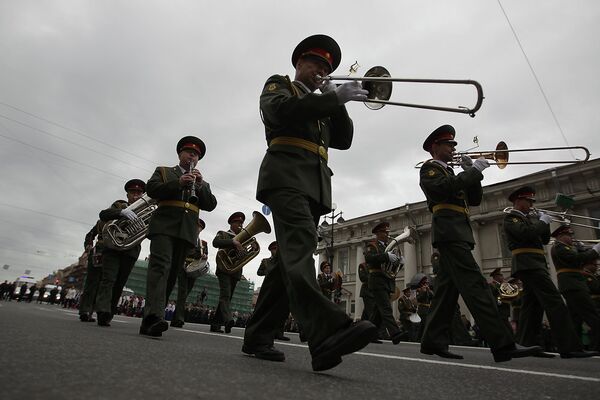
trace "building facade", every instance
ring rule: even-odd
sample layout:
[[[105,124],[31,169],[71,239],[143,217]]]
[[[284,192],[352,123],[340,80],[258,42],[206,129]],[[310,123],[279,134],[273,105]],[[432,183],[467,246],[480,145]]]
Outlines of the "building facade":
[[[501,268],[504,275],[509,277],[511,269],[511,254],[505,243],[502,223],[505,215],[504,208],[512,206],[507,199],[510,193],[519,187],[532,184],[536,189],[536,208],[558,211],[564,211],[554,204],[558,193],[572,197],[575,205],[567,213],[587,217],[600,218],[600,159],[596,159],[583,164],[574,164],[548,169],[511,180],[483,187],[484,196],[481,205],[470,209],[473,232],[476,244],[473,254],[481,268],[485,277],[489,279],[489,273],[496,268]],[[413,227],[417,233],[416,241],[412,244],[405,242],[400,248],[405,259],[405,266],[396,277],[396,285],[402,290],[416,273],[432,274],[431,257],[433,250],[431,243],[431,214],[428,209],[426,201],[406,204],[396,208],[356,218],[335,224],[332,230],[334,247],[329,248],[323,243],[317,249],[319,263],[327,258],[329,252],[333,255],[333,271],[341,271],[344,276],[342,305],[348,314],[355,318],[359,318],[364,307],[359,295],[361,284],[357,274],[359,264],[364,262],[365,243],[373,239],[372,228],[379,223],[385,221],[390,223],[392,238],[403,232],[405,227]],[[573,226],[577,237],[581,239],[599,239],[600,230],[589,227]],[[585,218],[572,218],[573,223],[598,226],[597,221],[592,221]],[[549,253],[550,249],[547,245],[546,256],[554,278],[555,272]],[[469,316],[468,311],[461,299],[461,312]],[[560,222],[552,222],[551,230],[558,227]],[[394,301],[393,308],[397,317],[397,306]]]

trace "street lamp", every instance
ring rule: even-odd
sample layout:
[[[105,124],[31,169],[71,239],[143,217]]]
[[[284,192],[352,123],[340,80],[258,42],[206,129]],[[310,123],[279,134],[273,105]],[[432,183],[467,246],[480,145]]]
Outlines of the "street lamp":
[[[320,237],[326,240],[326,250],[328,257],[329,264],[333,267],[333,258],[334,236],[334,222],[341,224],[345,222],[343,216],[343,211],[335,212],[337,205],[334,203],[332,203],[332,208],[331,215],[324,215],[323,220],[319,227]],[[326,229],[331,226],[330,230]],[[331,220],[329,224],[327,220]],[[338,217],[337,221],[334,220]]]

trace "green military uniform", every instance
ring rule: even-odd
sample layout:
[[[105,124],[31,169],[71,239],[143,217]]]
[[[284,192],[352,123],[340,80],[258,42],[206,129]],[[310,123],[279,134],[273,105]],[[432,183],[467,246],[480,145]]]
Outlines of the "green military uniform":
[[[586,280],[587,285],[589,289],[592,300],[598,313],[600,313],[600,278],[597,274],[593,274],[589,272],[585,271],[583,273]]]
[[[412,342],[416,340],[416,331],[417,325],[410,320],[411,315],[417,312],[417,306],[414,301],[410,298],[409,287],[408,290],[403,291],[403,293],[398,300],[399,319],[405,332],[407,332],[408,340]]]
[[[600,316],[593,303],[588,286],[586,282],[586,278],[583,274],[583,265],[598,258],[598,254],[594,249],[581,250],[574,246],[557,241],[552,247],[551,254],[557,273],[558,287],[560,292],[566,300],[568,308],[577,332],[581,333],[581,325],[583,321],[591,328],[590,337],[590,350],[600,350]]]
[[[216,273],[219,283],[220,292],[219,295],[219,302],[214,314],[211,323],[211,328],[213,331],[219,329],[221,325],[225,325],[227,331],[229,331],[233,325],[233,318],[231,308],[231,300],[238,282],[242,276],[242,268],[231,274],[224,271],[217,267]],[[219,249],[226,249],[224,250],[234,249],[233,243],[233,239],[236,235],[232,230],[227,231],[218,231],[213,241],[213,246]]]
[[[363,301],[363,309],[361,317],[361,320],[370,320],[370,315],[374,312],[375,308],[375,303],[373,295],[368,287],[368,281],[369,275],[367,262],[359,264],[358,275],[361,282],[361,287],[359,295]]]
[[[543,245],[548,243],[550,238],[550,225],[514,209],[504,217],[504,230],[508,246],[512,253],[512,275],[523,282],[522,303],[516,337],[518,343],[526,346],[538,344],[541,332],[543,316],[545,312],[550,324],[552,335],[555,340],[560,353],[578,352],[582,350],[582,345],[576,333],[567,309],[560,294],[551,279],[543,249]]]
[[[510,313],[511,301],[510,299],[502,299],[500,293],[500,287],[501,283],[495,280],[490,281],[490,289],[494,298],[496,298],[498,302],[498,309],[503,321],[509,321],[510,317]]]
[[[137,245],[127,250],[115,250],[105,247],[102,253],[102,277],[98,289],[96,301],[96,308],[98,319],[98,324],[107,325],[111,318],[117,311],[117,306],[124,287],[141,250],[141,244]],[[99,215],[103,225],[109,221],[121,218],[121,211],[129,206],[126,200],[117,200],[107,209],[101,211]]]
[[[418,341],[421,341],[425,327],[430,311],[432,302],[434,295],[433,291],[428,287],[422,287],[417,290],[416,294],[417,306],[417,312],[421,320],[417,334]]]
[[[471,252],[475,244],[469,218],[468,207],[480,205],[482,198],[482,173],[474,167],[469,168],[455,176],[453,169],[441,161],[429,160],[424,163],[420,170],[420,186],[426,196],[429,209],[432,213],[432,246],[438,250],[440,255],[439,271],[436,277],[434,295],[430,312],[426,322],[421,343],[421,351],[427,354],[437,351],[447,351],[451,339],[449,335],[450,325],[455,313],[459,293],[468,307],[493,353],[499,353],[515,347],[512,334],[502,322],[494,299],[482,274]],[[426,151],[431,151],[431,142],[445,139],[454,140],[454,129],[449,126],[442,126],[430,135],[423,146]]]
[[[388,255],[385,250],[389,241],[387,242],[382,242],[378,240],[374,240],[367,243],[365,254],[365,260],[368,265],[369,272],[368,287],[373,296],[375,305],[374,311],[370,317],[370,321],[381,330],[385,330],[395,344],[400,341],[401,331],[394,317],[390,301],[390,295],[395,292],[395,279],[387,275],[381,267],[390,262]]]
[[[176,275],[183,266],[188,250],[196,244],[198,235],[197,223],[199,210],[208,211],[214,210],[218,202],[211,191],[209,183],[205,181],[196,186],[196,200],[190,203],[190,190],[180,186],[179,179],[185,173],[180,166],[170,167],[158,167],[147,183],[146,187],[148,195],[158,201],[158,209],[153,213],[150,223],[147,237],[151,240],[150,249],[150,257],[147,276],[147,293],[144,311],[144,318],[140,332],[145,334],[151,326],[163,320],[166,301],[166,285],[170,273]],[[202,150],[200,157],[205,154]]]
[[[313,255],[317,241],[316,227],[321,216],[331,211],[331,180],[332,172],[328,165],[327,149],[332,148],[344,150],[350,147],[353,135],[353,125],[344,106],[338,105],[336,93],[330,92],[321,95],[310,93],[302,83],[290,80],[287,76],[274,75],[266,81],[260,100],[260,107],[265,128],[268,149],[260,168],[257,187],[257,199],[272,209],[280,262],[264,280],[255,310],[246,330],[244,344],[250,346],[273,345],[273,334],[288,316],[288,301],[289,309],[302,327],[311,351],[335,332],[349,325],[351,321],[344,311],[322,295],[315,274]]]
[[[98,288],[102,274],[101,262],[102,232],[98,232],[98,222],[86,235],[84,242],[84,247],[87,253],[87,266],[85,279],[82,293],[80,297],[79,314],[81,320],[85,322],[89,321],[93,322],[91,316],[93,314]],[[97,235],[98,239],[94,247],[94,239]]]
[[[277,255],[268,258],[262,259],[259,267],[257,271],[257,276],[266,276],[274,270],[276,265],[278,261]],[[275,334],[275,338],[280,340],[289,341],[289,337],[285,337],[285,326],[286,320],[280,328]],[[272,242],[269,247],[269,251],[271,248],[277,242]]]
[[[334,289],[335,281],[335,277],[332,273],[328,274],[322,272],[317,276],[317,280],[322,293],[327,299],[331,301]]]

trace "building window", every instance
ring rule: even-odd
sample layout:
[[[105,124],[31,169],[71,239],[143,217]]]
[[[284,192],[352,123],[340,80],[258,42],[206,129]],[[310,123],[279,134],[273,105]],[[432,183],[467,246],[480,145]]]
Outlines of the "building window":
[[[589,213],[590,217],[595,218],[600,218],[600,208],[591,208],[590,210],[589,208]],[[584,223],[591,223],[591,225],[598,227],[600,227],[600,223],[598,221],[594,220],[590,220]],[[600,239],[600,230],[598,229],[592,229],[595,233],[596,237],[596,239]]]
[[[340,249],[338,251],[338,268],[344,275],[348,275],[351,271],[349,269],[349,250],[346,246],[346,248]]]

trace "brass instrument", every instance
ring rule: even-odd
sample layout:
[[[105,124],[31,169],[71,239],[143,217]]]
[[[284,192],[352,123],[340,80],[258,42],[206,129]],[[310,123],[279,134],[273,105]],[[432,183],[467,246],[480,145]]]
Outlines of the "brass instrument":
[[[430,79],[414,79],[392,78],[387,69],[381,66],[375,66],[367,71],[364,77],[333,76],[317,77],[319,79],[329,81],[333,80],[356,81],[361,81],[363,89],[368,91],[368,99],[364,104],[369,108],[375,110],[379,109],[387,104],[407,107],[468,114],[473,117],[480,108],[484,99],[482,86],[476,81],[470,80]],[[403,103],[389,101],[392,91],[393,82],[439,84],[470,85],[474,86],[477,92],[477,100],[475,105],[471,108],[460,106],[453,108],[448,107]]]
[[[416,229],[412,227],[405,227],[402,233],[397,236],[389,242],[384,251],[386,252],[391,252],[397,255],[401,259],[401,252],[398,246],[401,243],[405,242],[414,243],[418,236]],[[404,265],[402,261],[398,263],[387,263],[381,265],[382,272],[390,278],[395,279],[397,273],[401,270]]]
[[[567,213],[567,211],[562,212],[550,210],[533,208],[532,212],[536,213],[542,212],[548,215],[552,218],[552,221],[573,226],[578,226],[587,228],[600,230],[600,218],[596,218],[592,217]],[[572,221],[572,219],[585,219],[596,222],[596,225],[588,224],[577,223]]]
[[[239,251],[235,249],[220,249],[216,255],[216,260],[217,268],[226,273],[233,274],[258,255],[260,251],[260,247],[254,236],[259,233],[263,232],[267,234],[271,232],[271,226],[265,217],[259,211],[253,211],[253,218],[248,225],[244,228],[233,238],[242,244],[243,250]]]
[[[521,291],[517,285],[513,285],[507,282],[502,282],[498,289],[498,295],[497,300],[499,305],[503,300],[512,300],[519,296]]]
[[[207,243],[201,240],[200,243],[200,249],[201,256],[198,258],[187,257],[185,261],[184,268],[186,273],[189,278],[195,279],[204,275],[208,273],[210,269],[210,266],[207,258],[201,257],[207,254],[206,244]]]
[[[122,218],[111,221],[103,226],[102,233],[105,246],[110,249],[122,251],[128,250],[142,241],[146,236],[148,231],[150,219],[153,213],[157,208],[157,202],[146,194],[144,195],[126,208],[136,213],[137,218],[133,220]]]

